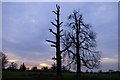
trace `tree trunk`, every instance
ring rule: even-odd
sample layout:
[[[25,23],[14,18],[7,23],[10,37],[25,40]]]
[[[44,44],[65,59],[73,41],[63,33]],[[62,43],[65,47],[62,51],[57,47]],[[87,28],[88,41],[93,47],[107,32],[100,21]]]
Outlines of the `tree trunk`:
[[[79,38],[79,28],[80,26],[78,22],[77,24],[77,19],[75,17],[76,21],[76,37],[77,41],[76,48],[77,60],[77,80],[80,80],[81,70],[80,55],[80,49],[79,51],[80,48],[79,41],[80,43]]]
[[[57,37],[57,43],[56,47],[57,45],[57,50],[56,54],[57,58],[57,75],[58,79],[56,80],[61,80],[61,60],[60,47],[60,38],[61,37]],[[59,36],[59,34],[57,35]]]
[[[60,46],[60,29],[59,16],[59,11],[58,9],[57,16],[57,29],[56,42],[56,47],[57,51],[56,49],[57,62],[57,80],[61,80],[61,59]]]
[[[61,80],[61,62],[60,55],[56,55],[58,56],[57,59],[57,80]]]
[[[81,69],[80,60],[79,48],[79,44],[78,43],[76,47],[77,57],[77,80],[80,80]]]
[[[80,80],[81,73],[81,69],[80,60],[80,56],[77,56],[77,80]]]

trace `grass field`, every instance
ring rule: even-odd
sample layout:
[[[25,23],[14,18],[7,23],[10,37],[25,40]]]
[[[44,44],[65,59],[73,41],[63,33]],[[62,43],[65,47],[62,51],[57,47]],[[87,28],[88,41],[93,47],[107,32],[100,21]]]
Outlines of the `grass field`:
[[[56,74],[53,72],[27,72],[13,71],[3,71],[2,76],[2,80],[56,80]],[[119,75],[120,74],[94,74],[86,73],[82,73],[81,78],[81,80],[120,80]],[[76,74],[74,73],[62,73],[62,80],[76,80]]]

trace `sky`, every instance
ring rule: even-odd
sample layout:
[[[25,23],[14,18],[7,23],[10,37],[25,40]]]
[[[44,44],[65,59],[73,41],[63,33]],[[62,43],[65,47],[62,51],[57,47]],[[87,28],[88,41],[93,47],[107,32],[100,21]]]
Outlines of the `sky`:
[[[0,0],[3,2],[118,2],[120,0]]]
[[[97,33],[97,40],[96,38],[97,44],[97,50],[101,51],[101,65],[100,69],[104,71],[108,71],[110,69],[117,70],[118,66],[118,6],[117,2],[70,2],[61,2],[63,3],[57,2],[14,2],[8,3],[10,2],[3,2],[2,5],[2,49],[5,53],[10,61],[11,60],[12,60],[16,62],[20,65],[24,62],[27,66],[42,66],[40,65],[45,64],[49,66],[55,62],[50,58],[54,57],[55,53],[55,49],[50,47],[50,43],[46,43],[46,39],[50,39],[53,40],[56,38],[49,32],[49,28],[55,29],[54,28],[49,22],[54,21],[54,20],[56,16],[54,15],[52,11],[56,9],[54,5],[59,4],[61,8],[61,13],[60,18],[62,19],[60,20],[64,22],[62,26],[63,27],[64,27],[68,20],[67,19],[68,15],[72,13],[74,9],[80,10],[80,13],[84,15],[83,16],[84,22],[85,22],[92,25],[93,31]]]

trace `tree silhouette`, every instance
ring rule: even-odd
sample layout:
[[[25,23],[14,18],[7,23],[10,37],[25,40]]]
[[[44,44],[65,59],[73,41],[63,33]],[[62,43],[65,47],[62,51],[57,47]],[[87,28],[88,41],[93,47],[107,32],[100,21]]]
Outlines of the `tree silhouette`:
[[[42,67],[41,70],[45,71],[43,72],[48,72],[49,71],[48,67]]]
[[[70,59],[68,60],[68,64],[67,67],[68,65],[70,69],[72,64],[76,64],[77,70],[77,80],[81,79],[79,78],[81,71],[81,66],[84,66],[90,69],[93,69],[94,67],[98,67],[98,66],[100,62],[100,58],[99,51],[97,51],[95,50],[96,46],[96,34],[91,30],[91,26],[87,24],[84,23],[82,15],[79,12],[79,11],[74,10],[72,14],[68,16],[70,17],[68,17],[69,23],[68,21],[67,25],[69,28],[68,30],[70,31],[66,31],[65,34],[64,38],[62,38],[63,47],[69,46],[68,45],[68,43],[71,43],[71,47],[66,50],[68,51],[64,52],[64,57],[69,57],[64,59]]]
[[[18,66],[17,63],[13,62],[11,62],[8,68],[9,70],[13,70],[17,69]]]
[[[57,67],[55,63],[51,65],[53,66],[49,69],[53,72],[56,72]],[[71,72],[63,65],[61,69],[62,69],[62,72]]]
[[[60,6],[56,5],[56,8],[58,8],[54,11],[53,12],[56,16],[55,22],[57,23],[51,22],[51,23],[54,27],[55,25],[56,31],[55,33],[52,29],[49,29],[50,32],[54,35],[55,35],[56,39],[56,41],[46,40],[48,42],[52,43],[51,47],[55,47],[56,49],[56,56],[57,57],[51,58],[56,60],[57,68],[57,76],[58,80],[62,79],[61,78],[61,53],[62,53],[66,50],[68,50],[66,49],[70,46],[65,47],[62,51],[60,48],[60,40],[63,35],[61,34],[63,30],[64,29],[60,29],[63,22],[60,22]]]
[[[37,67],[38,66],[33,66],[31,69],[31,70],[36,71],[38,70]]]
[[[1,51],[0,52],[0,59],[2,63],[2,69],[6,69],[5,68],[8,62],[7,56]]]
[[[51,70],[54,72],[56,72],[57,68],[56,64],[54,64],[56,63],[52,64]]]
[[[20,64],[20,69],[21,71],[25,71],[26,69],[25,64],[24,66],[24,62],[21,66]]]

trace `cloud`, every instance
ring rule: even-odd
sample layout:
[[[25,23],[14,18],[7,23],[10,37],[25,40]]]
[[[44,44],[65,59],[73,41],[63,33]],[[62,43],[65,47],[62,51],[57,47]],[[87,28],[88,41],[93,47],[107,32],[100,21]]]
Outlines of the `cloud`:
[[[39,66],[39,64],[45,63],[50,66],[51,65],[55,62],[54,61],[50,59],[42,58],[38,58],[33,55],[35,57],[30,58],[32,57],[25,57],[18,55],[20,54],[9,52],[4,53],[7,55],[9,63],[10,62],[15,62],[19,64],[17,65],[22,65],[20,64],[25,63],[25,65],[30,66]],[[38,56],[38,55],[37,54],[37,56]]]
[[[21,1],[17,0],[9,0],[11,1],[7,0],[2,0],[2,2],[118,2],[120,0],[73,0],[75,1],[71,0],[19,0]]]
[[[41,63],[40,66],[41,67],[49,67],[51,66],[45,63]]]
[[[8,60],[8,62],[16,62],[18,60]]]
[[[101,63],[117,63],[118,61],[118,59],[110,58],[101,58]]]

